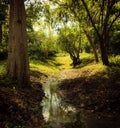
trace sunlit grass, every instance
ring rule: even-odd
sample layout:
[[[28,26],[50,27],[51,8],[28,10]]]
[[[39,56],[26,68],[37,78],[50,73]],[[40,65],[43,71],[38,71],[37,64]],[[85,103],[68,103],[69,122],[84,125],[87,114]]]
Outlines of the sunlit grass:
[[[44,63],[40,61],[31,61],[30,64],[30,70],[38,71],[42,73],[44,73],[42,74],[49,76],[47,75],[52,75],[59,74],[59,70],[54,66],[52,66],[48,64]]]
[[[97,63],[94,63],[90,64],[86,66],[84,66],[84,67],[79,69],[79,70],[84,71],[84,70],[90,72],[90,74],[95,74],[100,73],[106,71],[106,69],[107,67],[103,65],[101,64],[103,63],[99,63],[95,64]]]
[[[30,63],[30,70],[39,71],[39,72],[44,74],[48,76],[49,75],[59,75],[62,68],[63,69],[71,69],[75,70],[74,69],[71,65],[72,61],[69,55],[70,54],[60,53],[55,56],[57,57],[53,57],[52,59],[47,59],[46,62],[43,62],[39,60],[31,60]],[[82,62],[78,67],[77,65],[76,71],[80,70],[80,71],[84,70],[88,70],[89,72],[89,70],[95,73],[100,72],[105,72],[106,69],[108,69],[108,67],[104,66],[100,60],[100,62],[96,64],[94,60],[94,55],[92,54],[86,53],[82,53],[81,55],[80,53],[80,58],[82,61]],[[120,55],[116,55],[118,56],[113,56],[109,57],[109,60],[112,65],[113,63],[113,66],[119,66],[120,64]],[[0,61],[0,76],[4,76],[2,75],[6,74],[6,61]],[[110,66],[109,68],[111,68]]]
[[[30,61],[30,69],[33,70],[38,71],[46,75],[57,75],[59,74],[61,69],[72,69],[74,70],[73,66],[71,65],[72,61],[69,55],[70,54],[60,53],[56,55],[57,56],[51,59],[47,59],[46,62],[43,62],[39,60],[34,60]],[[78,66],[77,67],[77,71],[78,69],[83,70],[95,70],[93,71],[97,70],[101,70],[104,69],[104,65],[103,67],[102,63],[97,63],[99,64],[94,63],[94,58],[93,54],[83,53],[81,55],[80,53],[80,58],[82,61],[82,63]],[[92,59],[92,63],[91,61]]]
[[[69,54],[57,54],[56,59],[55,57],[56,64],[57,64],[59,69],[69,69],[73,67],[71,65],[72,61],[70,57]]]
[[[39,60],[34,60],[30,61],[30,68],[31,70],[35,70],[40,72],[46,75],[59,75],[61,69],[68,69],[73,67],[70,65],[72,62],[68,54],[57,54],[55,58],[45,60],[47,61],[45,62],[43,62]]]
[[[81,59],[94,59],[94,55],[91,53],[81,53],[80,56]]]
[[[4,61],[0,61],[0,76],[1,76],[6,74],[6,62]]]
[[[120,55],[116,55],[118,56],[111,56],[109,59],[110,63],[120,66]]]

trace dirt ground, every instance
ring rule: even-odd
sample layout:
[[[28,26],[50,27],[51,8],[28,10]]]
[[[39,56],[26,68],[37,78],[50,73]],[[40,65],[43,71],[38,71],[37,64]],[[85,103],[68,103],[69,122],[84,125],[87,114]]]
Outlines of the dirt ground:
[[[89,68],[76,69],[65,69],[61,70],[61,73],[59,77],[61,77],[61,81],[58,89],[63,91],[62,92],[64,93],[63,98],[68,103],[73,105],[77,108],[82,108],[90,112],[97,112],[108,113],[116,114],[120,113],[120,72],[115,68],[108,68],[106,72],[102,72],[99,70],[95,70],[93,65],[88,69]],[[42,114],[42,108],[40,104],[44,95],[44,93],[42,89],[41,80],[46,79],[46,76],[37,72],[32,72],[31,75],[31,86],[26,88],[20,88],[15,86],[14,83],[12,86],[8,81],[7,85],[0,84],[0,128],[8,128],[6,127],[13,128],[13,127],[20,128],[39,128],[44,124],[44,120]],[[3,78],[0,78],[0,81],[3,81]]]
[[[31,78],[31,85],[30,87],[22,88],[16,86],[16,85],[9,83],[7,84],[9,85],[0,85],[0,128],[37,128],[43,124],[44,123],[42,113],[42,108],[40,104],[44,95],[44,93],[42,89],[42,86],[38,77],[32,75]],[[3,80],[2,77],[1,79]]]
[[[120,113],[120,77],[119,79],[120,74],[118,70],[118,69],[113,68],[108,68],[105,72],[98,70],[95,71],[93,66],[92,68],[86,69],[88,68],[69,70],[63,70],[62,73],[63,77],[64,75],[64,80],[59,84],[59,88],[63,93],[64,91],[63,99],[67,102],[77,107],[78,108],[82,108],[89,111],[90,112],[99,112],[116,114]]]

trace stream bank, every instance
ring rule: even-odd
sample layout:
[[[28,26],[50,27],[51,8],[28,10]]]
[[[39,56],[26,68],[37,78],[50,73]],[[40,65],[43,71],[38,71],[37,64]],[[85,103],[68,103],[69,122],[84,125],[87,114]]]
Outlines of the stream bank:
[[[9,83],[9,81],[2,77],[0,79],[0,127],[3,128],[17,128],[15,127],[24,128],[110,128],[120,128],[120,73],[119,68],[107,68],[105,72],[101,71],[101,68],[97,70],[95,68],[92,64],[89,68],[67,69],[62,69],[60,75],[47,76],[36,71],[31,72],[31,87],[27,88],[20,88],[13,84]],[[46,93],[44,97],[43,89]],[[39,84],[41,83],[44,85]]]
[[[112,70],[108,70],[108,72],[101,72],[99,71],[93,72],[93,69],[89,70],[85,70],[87,69],[81,71],[77,69],[75,70],[71,69],[69,70],[62,70],[61,72],[61,76],[57,78],[57,77],[52,76],[48,77],[43,90],[45,91],[46,95],[45,99],[43,99],[43,116],[46,122],[44,127],[47,128],[110,128],[120,128],[120,85],[119,81],[120,81],[119,77],[115,76],[115,74],[113,74]],[[117,73],[117,69],[116,72],[114,73]],[[115,78],[117,77],[118,79]]]

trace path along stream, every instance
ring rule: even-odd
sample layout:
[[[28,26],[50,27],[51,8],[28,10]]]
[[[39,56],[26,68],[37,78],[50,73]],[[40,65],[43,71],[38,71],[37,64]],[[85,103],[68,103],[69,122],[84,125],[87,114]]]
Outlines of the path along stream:
[[[46,81],[43,85],[43,89],[45,93],[45,97],[43,99],[42,103],[43,109],[42,111],[44,119],[46,123],[45,128],[120,128],[120,116],[100,116],[100,113],[94,113],[88,114],[85,110],[76,108],[75,107],[71,105],[66,103],[64,99],[62,97],[63,94],[62,93],[59,89],[58,91],[58,84],[62,79],[59,80],[57,77],[53,76],[49,76]]]

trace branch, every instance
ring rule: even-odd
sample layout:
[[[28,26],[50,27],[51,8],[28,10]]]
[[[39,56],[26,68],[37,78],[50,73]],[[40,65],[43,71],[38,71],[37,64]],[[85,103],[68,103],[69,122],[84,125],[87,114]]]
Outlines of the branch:
[[[118,14],[113,20],[108,28],[108,31],[110,31],[112,27],[112,26],[116,20],[120,17],[120,11]]]
[[[81,0],[85,8],[89,18],[92,24],[92,25],[94,28],[97,34],[99,39],[101,40],[101,38],[100,33],[99,33],[97,28],[96,27],[91,15],[86,3],[85,2],[84,0]]]

